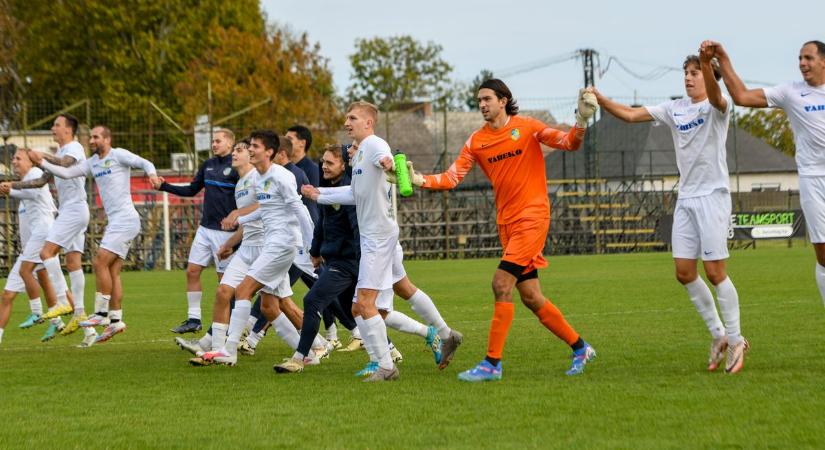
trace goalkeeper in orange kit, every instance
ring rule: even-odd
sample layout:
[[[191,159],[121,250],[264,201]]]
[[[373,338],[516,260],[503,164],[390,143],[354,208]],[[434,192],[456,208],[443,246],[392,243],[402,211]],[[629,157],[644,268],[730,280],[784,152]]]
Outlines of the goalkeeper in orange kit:
[[[497,222],[503,255],[493,278],[492,286],[495,299],[493,319],[490,328],[486,358],[474,368],[459,374],[459,379],[466,381],[500,380],[502,373],[501,359],[504,346],[514,315],[512,292],[514,287],[519,291],[522,301],[538,318],[543,325],[573,348],[573,361],[567,375],[582,374],[586,364],[596,356],[595,350],[568,324],[563,315],[542,293],[536,269],[548,266],[542,254],[549,228],[550,214],[544,161],[540,144],[563,150],[576,150],[581,146],[589,118],[593,116],[598,106],[594,95],[584,90],[580,91],[576,116],[576,126],[567,132],[554,129],[535,119],[518,116],[518,107],[508,87],[499,79],[488,79],[481,84],[478,91],[479,108],[486,123],[469,137],[457,159],[446,172],[434,175],[423,175],[414,171],[412,163],[408,163],[413,184],[424,189],[445,190],[454,188],[471,169],[474,164],[478,165],[492,183],[497,211]]]

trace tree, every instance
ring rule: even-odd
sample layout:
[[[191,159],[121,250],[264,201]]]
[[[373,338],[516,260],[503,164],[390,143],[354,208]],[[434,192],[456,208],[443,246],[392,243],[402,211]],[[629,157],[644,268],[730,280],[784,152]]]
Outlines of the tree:
[[[216,30],[217,48],[190,63],[182,80],[175,86],[174,95],[182,100],[180,119],[187,127],[192,127],[196,115],[207,113],[207,83],[211,82],[213,101],[212,117],[217,119],[271,97],[271,102],[242,115],[226,125],[236,131],[247,132],[252,128],[273,128],[283,134],[286,128],[296,123],[304,124],[313,130],[316,151],[322,143],[330,141],[342,122],[335,104],[333,80],[327,59],[320,55],[319,45],[311,45],[306,34],[294,36],[283,28],[271,27],[268,33],[253,34],[232,28]]]
[[[482,69],[480,73],[475,77],[468,87],[465,94],[465,104],[468,109],[472,111],[478,111],[478,90],[480,85],[485,81],[494,77],[493,72],[487,69]]]
[[[13,127],[11,122],[16,118],[16,111],[19,106],[21,89],[23,80],[19,78],[16,60],[16,55],[18,50],[20,31],[23,25],[10,14],[8,0],[0,0],[0,130],[6,130]]]
[[[46,2],[32,2],[28,0],[10,0],[12,15],[24,25],[23,40],[20,45],[17,60],[20,77],[30,77],[31,83],[26,97],[57,101],[64,104],[85,98],[104,98],[115,108],[132,100],[150,98],[172,110],[178,110],[181,99],[174,96],[173,88],[185,73],[190,61],[212,50],[218,45],[217,31],[231,27],[253,33],[263,33],[266,27],[257,0],[196,0],[192,1],[162,0],[153,1],[129,0],[114,2],[99,0],[57,0]]]
[[[742,115],[737,115],[737,124],[743,129],[790,156],[795,156],[795,148],[793,134],[785,112],[781,109],[753,109]]]
[[[353,84],[347,89],[347,95],[351,101],[361,99],[374,103],[383,109],[390,110],[400,103],[423,99],[440,98],[448,89],[448,76],[453,68],[441,58],[442,47],[432,42],[423,45],[409,35],[385,38],[357,39],[355,43],[356,52],[349,57],[353,73],[351,77]]]

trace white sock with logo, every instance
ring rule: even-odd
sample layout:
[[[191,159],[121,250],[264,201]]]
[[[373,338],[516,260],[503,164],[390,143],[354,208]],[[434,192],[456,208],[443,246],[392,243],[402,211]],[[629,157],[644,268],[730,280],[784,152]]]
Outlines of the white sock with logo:
[[[85,273],[81,270],[78,270],[69,272],[69,276],[71,284],[71,290],[73,295],[74,309],[74,314],[76,317],[85,314]]]
[[[431,298],[419,288],[408,300],[413,311],[423,319],[424,323],[435,327],[439,336],[443,339],[449,338],[451,330],[442,317]]]
[[[30,299],[29,302],[31,313],[42,317],[43,311],[41,299],[41,298],[37,297],[39,298]]]
[[[728,276],[727,278],[717,285],[715,287],[717,298],[725,325],[729,346],[734,346],[743,340],[740,328],[739,300],[737,290]]]
[[[425,325],[398,311],[390,311],[384,320],[387,327],[392,328],[405,333],[417,335],[426,338],[428,333],[428,327]]]
[[[718,314],[712,294],[707,285],[701,277],[697,277],[694,281],[684,285],[688,292],[690,298],[705,323],[713,338],[718,339],[725,336],[725,329]]]

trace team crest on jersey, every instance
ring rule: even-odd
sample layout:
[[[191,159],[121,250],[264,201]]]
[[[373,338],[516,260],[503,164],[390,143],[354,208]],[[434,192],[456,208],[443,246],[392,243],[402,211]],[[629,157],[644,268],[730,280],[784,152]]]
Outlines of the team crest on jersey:
[[[341,206],[340,204],[333,204],[331,205],[333,209],[337,211],[340,210]]]
[[[114,163],[114,161],[112,160],[107,159],[102,162],[102,167],[107,169],[111,167]]]
[[[228,176],[231,172],[231,168],[228,167],[223,170],[223,174],[224,176]]]
[[[263,189],[264,191],[268,191],[272,183],[271,180],[268,179],[264,181],[263,185]]]
[[[518,140],[520,137],[520,132],[518,128],[511,130],[511,139],[514,141]]]

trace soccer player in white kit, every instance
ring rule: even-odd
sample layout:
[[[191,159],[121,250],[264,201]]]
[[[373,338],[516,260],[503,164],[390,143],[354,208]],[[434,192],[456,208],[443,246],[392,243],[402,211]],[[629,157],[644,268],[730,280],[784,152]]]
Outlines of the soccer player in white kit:
[[[95,257],[94,264],[96,279],[95,314],[79,325],[91,331],[108,317],[110,322],[103,332],[93,340],[85,337],[81,346],[87,347],[97,342],[103,342],[126,330],[126,325],[122,319],[122,286],[120,280],[120,270],[130,248],[132,241],[140,231],[140,218],[132,202],[130,169],[134,168],[143,170],[155,186],[160,184],[154,165],[145,159],[123,148],[112,148],[111,131],[107,127],[100,125],[92,128],[90,144],[94,154],[82,163],[67,167],[62,167],[54,163],[54,156],[32,152],[34,162],[61,179],[70,180],[89,176],[95,179],[108,222]]]
[[[240,217],[237,222],[242,226],[255,221],[263,222],[265,238],[260,254],[251,265],[235,291],[236,302],[229,321],[228,336],[224,347],[216,351],[204,353],[202,359],[220,364],[233,365],[237,363],[237,347],[252,307],[251,298],[260,289],[273,296],[263,297],[264,309],[269,308],[271,303],[292,295],[288,273],[299,248],[308,249],[312,241],[313,227],[311,219],[297,192],[295,177],[287,169],[271,162],[279,146],[278,134],[270,130],[259,130],[251,133],[250,160],[258,174],[255,190],[258,207],[254,212]]]
[[[705,322],[712,336],[708,369],[714,372],[724,359],[727,351],[726,373],[737,373],[743,366],[745,353],[749,347],[748,341],[741,336],[738,293],[726,272],[726,261],[729,256],[727,242],[731,211],[731,201],[725,145],[733,103],[724,97],[717,80],[721,77],[710,54],[701,51],[700,56],[690,55],[683,64],[686,98],[669,101],[655,106],[629,107],[610,100],[593,88],[600,106],[620,119],[629,122],[655,121],[667,126],[672,134],[680,176],[678,198],[673,216],[672,244],[677,280],[684,285],[692,302]],[[710,289],[697,273],[697,261],[701,257],[708,281],[714,285],[724,323],[720,319]]]
[[[57,295],[57,307],[42,317],[48,319],[73,312],[67,297],[68,287],[60,267],[59,252],[63,248],[70,280],[74,303],[74,316],[60,334],[67,335],[77,330],[79,322],[86,319],[84,303],[85,278],[82,268],[82,259],[85,242],[85,234],[89,220],[89,213],[83,179],[64,180],[58,178],[55,182],[58,195],[58,216],[50,230],[40,254],[42,260]],[[79,124],[78,120],[70,114],[62,114],[57,116],[51,129],[54,139],[60,146],[55,156],[49,155],[56,165],[67,167],[83,163],[86,158],[84,149],[75,138]],[[14,189],[38,188],[48,183],[53,176],[47,172],[39,179],[13,184]]]
[[[56,208],[48,186],[42,186],[36,189],[17,190],[12,188],[12,182],[0,183],[0,193],[8,195],[19,200],[18,211],[18,232],[22,252],[18,257],[7,278],[0,307],[0,342],[2,342],[3,332],[8,322],[12,307],[12,303],[18,293],[25,291],[28,295],[31,313],[19,328],[28,328],[42,321],[41,317],[43,313],[40,292],[42,286],[50,309],[56,305],[55,295],[47,274],[40,263],[40,250],[54,220]],[[19,149],[15,152],[12,162],[15,172],[22,177],[22,181],[28,181],[40,178],[43,174],[41,170],[33,166],[26,149]],[[51,319],[50,326],[42,340],[48,340],[54,337],[57,330],[62,324],[62,320],[58,317]],[[33,273],[37,271],[37,279]]]
[[[808,234],[814,248],[817,260],[815,277],[823,302],[825,302],[825,42],[815,40],[804,43],[799,53],[799,68],[803,81],[790,82],[767,88],[748,89],[734,70],[729,56],[719,42],[704,41],[701,46],[719,60],[723,80],[734,102],[738,105],[757,108],[770,107],[784,109],[793,131],[799,178],[800,203],[805,217]]]
[[[391,191],[384,172],[393,170],[394,164],[389,145],[373,133],[378,117],[378,108],[370,103],[359,101],[350,105],[346,115],[345,129],[358,146],[351,162],[353,168],[351,185],[337,188],[313,188],[307,185],[302,189],[303,193],[321,204],[355,204],[360,236],[361,253],[357,286],[357,298],[353,313],[356,318],[366,348],[372,359],[378,360],[378,369],[363,381],[367,382],[394,380],[400,376],[392,360],[387,340],[386,325],[378,311],[379,299],[385,299],[379,293],[393,289],[393,285],[406,280],[406,274],[397,253],[402,251],[398,241],[399,230],[393,212],[390,199]],[[415,311],[430,325],[435,326],[442,340],[442,352],[439,368],[446,367],[462,339],[461,334],[448,327],[430,298],[416,288],[415,292],[423,295],[411,296],[408,300]]]

